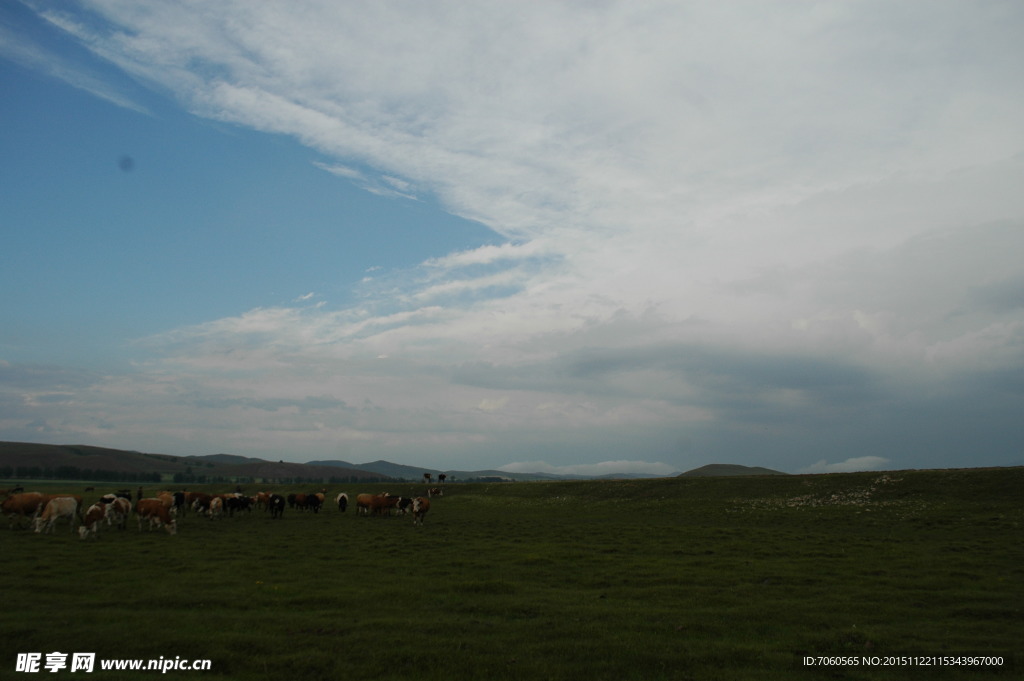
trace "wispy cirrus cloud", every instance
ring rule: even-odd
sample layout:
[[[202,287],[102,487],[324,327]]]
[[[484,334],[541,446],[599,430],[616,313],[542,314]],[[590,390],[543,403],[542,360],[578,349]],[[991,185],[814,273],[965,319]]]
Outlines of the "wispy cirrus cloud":
[[[113,83],[96,68],[58,56],[51,50],[33,40],[31,36],[15,31],[0,22],[0,55],[29,69],[41,72],[118,106],[145,114],[150,113],[146,107],[135,98]]]

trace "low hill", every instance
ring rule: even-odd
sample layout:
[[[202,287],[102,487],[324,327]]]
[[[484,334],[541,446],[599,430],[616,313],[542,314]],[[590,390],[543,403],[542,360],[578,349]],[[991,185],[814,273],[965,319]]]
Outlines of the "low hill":
[[[789,475],[786,473],[761,467],[751,467],[733,464],[710,464],[680,474],[678,477],[710,477],[735,476]]]
[[[288,480],[336,480],[345,481],[402,480],[419,482],[427,472],[436,480],[443,473],[449,482],[490,481],[558,481],[595,479],[595,476],[541,473],[516,473],[499,470],[447,470],[399,464],[381,460],[360,464],[337,460],[316,460],[305,463],[277,462],[251,457],[222,453],[198,456],[176,456],[81,445],[60,445],[12,442],[0,442],[0,478],[20,479],[53,479],[190,482],[212,481],[217,478],[247,478],[257,482]],[[623,473],[599,476],[598,479],[635,479],[661,476]],[[732,474],[752,475],[778,472],[736,466],[746,472]],[[721,475],[730,473],[692,473],[690,474]]]
[[[182,457],[159,454],[153,454],[82,445],[57,445],[11,442],[0,442],[0,466],[15,468],[31,468],[50,469],[73,468],[81,470],[99,470],[126,473],[180,472],[186,469],[189,464],[182,462]]]
[[[350,468],[283,462],[273,462],[256,459],[249,463],[237,465],[227,465],[218,469],[218,474],[233,477],[246,477],[265,480],[294,479],[302,478],[309,479],[321,478],[326,480],[335,479],[344,479],[350,482],[370,482],[390,477],[373,472]]]
[[[432,468],[411,466],[393,463],[381,460],[362,464],[352,464],[344,461],[330,460],[313,460],[304,465],[320,467],[341,467],[361,471],[381,477],[414,480],[422,480],[423,474],[428,473],[435,477],[442,472]]]
[[[0,442],[0,477],[34,479],[49,478],[136,481],[181,480],[185,482],[201,482],[205,480],[246,478],[265,481],[288,479],[303,480],[329,479],[334,478],[354,481],[386,479],[391,476],[351,468],[319,466],[297,463],[272,462],[256,458],[225,454],[202,456],[175,456],[80,445],[59,445],[12,442]]]

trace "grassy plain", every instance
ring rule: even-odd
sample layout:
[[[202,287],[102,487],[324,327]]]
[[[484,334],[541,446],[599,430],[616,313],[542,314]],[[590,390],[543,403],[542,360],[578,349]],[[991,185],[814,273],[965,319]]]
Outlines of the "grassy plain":
[[[276,521],[261,512],[213,522],[191,515],[181,520],[178,536],[137,530],[133,519],[124,532],[103,530],[98,541],[81,541],[61,523],[52,537],[0,527],[0,548],[5,559],[0,617],[1,678],[12,678],[17,652],[96,652],[99,658],[199,658],[213,660],[211,672],[168,672],[167,679],[411,679],[422,680],[659,679],[948,679],[1021,678],[1024,668],[1024,468],[731,478],[448,485],[419,528],[406,518],[358,518],[328,505],[318,516],[289,510]],[[804,666],[803,657],[949,656],[992,655],[1004,657],[1003,667]],[[57,676],[138,680],[159,672],[96,672],[89,675],[64,671]],[[388,485],[393,494],[423,493],[423,485]],[[385,487],[344,486],[349,495]],[[77,482],[60,490],[83,493]]]

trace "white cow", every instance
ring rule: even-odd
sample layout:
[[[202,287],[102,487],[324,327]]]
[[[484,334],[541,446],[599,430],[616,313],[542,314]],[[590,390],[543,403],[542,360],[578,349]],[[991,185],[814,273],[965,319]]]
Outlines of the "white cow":
[[[107,496],[100,500],[105,502],[105,519],[108,526],[115,525],[120,529],[125,529],[127,519],[131,513],[132,507],[131,501],[123,497],[115,497],[111,496],[107,502]]]
[[[38,533],[43,532],[45,526],[45,532],[52,532],[54,525],[59,518],[67,518],[69,522],[70,531],[74,532],[74,524],[78,509],[78,500],[73,497],[66,496],[64,497],[55,497],[48,502],[42,514],[36,519],[35,532]]]

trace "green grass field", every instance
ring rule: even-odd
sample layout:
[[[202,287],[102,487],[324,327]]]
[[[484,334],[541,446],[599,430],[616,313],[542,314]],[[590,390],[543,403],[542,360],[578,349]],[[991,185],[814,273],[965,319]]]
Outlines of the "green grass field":
[[[187,515],[175,536],[138,530],[133,518],[126,531],[102,529],[99,540],[82,541],[61,523],[53,536],[0,528],[5,563],[0,638],[5,653],[0,678],[32,678],[14,671],[18,652],[96,652],[99,658],[210,659],[212,671],[68,673],[39,675],[135,680],[156,674],[169,679],[524,679],[908,679],[1020,678],[1024,672],[1024,468],[792,476],[549,483],[447,485],[445,497],[435,499],[422,529],[406,518],[359,518],[329,505],[318,515],[288,510],[280,521],[262,513],[214,521]],[[865,657],[1003,656],[1003,666],[865,666]],[[343,486],[352,498],[361,491],[423,494],[423,485]],[[804,666],[805,656],[856,659],[857,666]],[[66,485],[59,490],[82,493],[82,487]],[[103,490],[84,494],[93,501]]]

